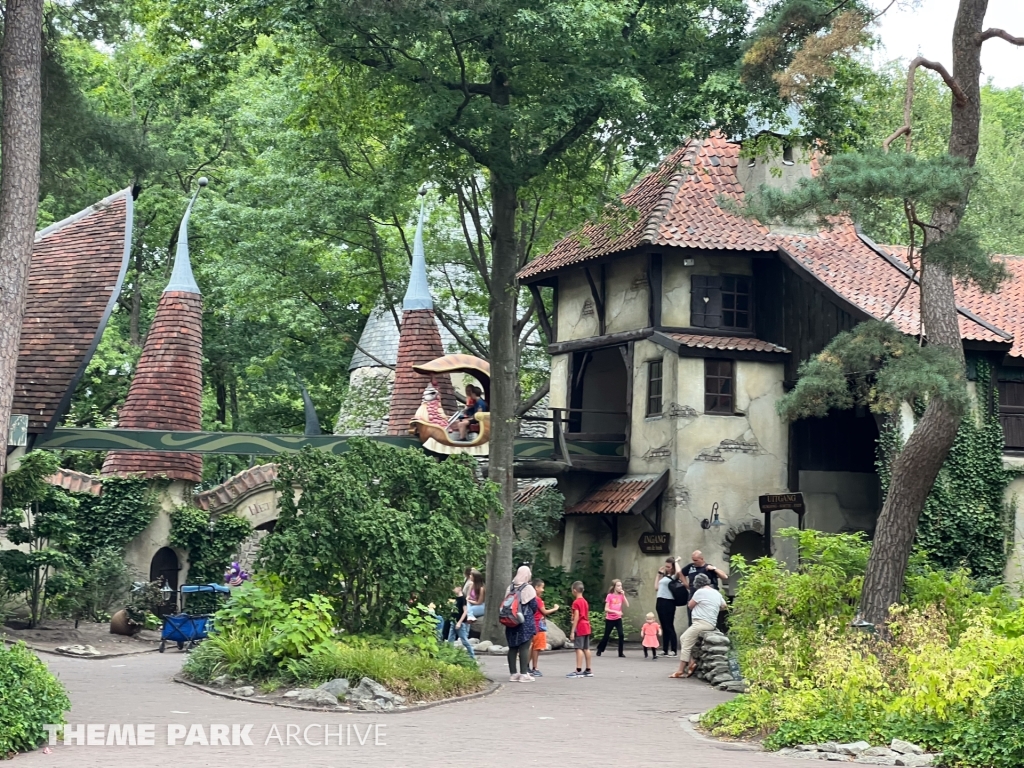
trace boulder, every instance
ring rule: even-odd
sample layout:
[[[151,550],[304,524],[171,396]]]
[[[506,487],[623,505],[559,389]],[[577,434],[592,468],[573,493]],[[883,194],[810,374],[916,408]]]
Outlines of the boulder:
[[[507,654],[508,648],[504,646],[496,645],[492,645],[487,651],[488,655],[502,656]]]
[[[300,689],[299,694],[295,697],[295,701],[302,703],[311,704],[317,706],[337,706],[338,702],[337,697],[325,690],[317,689]]]
[[[565,647],[567,640],[567,636],[549,617],[547,620],[547,639],[552,649],[559,649]]]
[[[849,762],[851,759],[851,757],[847,755],[836,753],[825,753],[823,758],[829,761],[840,761]]]
[[[924,753],[924,750],[920,747],[910,742],[894,738],[891,742],[889,748],[893,751],[905,755],[911,754],[914,755],[920,755]]]
[[[895,759],[899,753],[897,753],[887,747],[881,746],[874,746],[864,750],[861,754],[862,757],[883,757]]]
[[[889,756],[866,756],[863,754],[858,756],[854,760],[855,763],[862,764],[892,766],[896,765],[896,758]]]
[[[484,640],[485,641],[480,641],[474,646],[474,650],[478,653],[486,653],[490,648],[494,644],[490,641]]]
[[[230,676],[226,674],[222,674],[214,678],[209,683],[214,686],[225,687],[230,684],[231,680]]]
[[[746,693],[749,689],[748,685],[743,681],[739,680],[732,680],[721,684],[717,687],[721,690],[734,693]]]
[[[405,701],[404,697],[393,693],[379,683],[367,677],[363,677],[358,686],[350,691],[348,697],[350,701],[357,702],[363,702],[368,701],[373,702],[379,699],[389,700],[394,704],[403,704]]]
[[[303,691],[311,689],[294,689],[287,691],[283,694],[283,698],[290,699],[295,698],[300,695]]]
[[[729,682],[732,682],[733,680],[731,673],[725,673],[709,678],[709,682],[713,685],[718,685]]]
[[[860,754],[871,748],[871,746],[868,742],[862,741],[852,742],[854,743],[840,744],[838,746],[838,752],[841,754],[851,755],[855,756]]]
[[[332,694],[338,699],[342,699],[347,696],[350,688],[349,680],[343,678],[337,678],[319,685],[317,690],[322,690]]]
[[[911,768],[923,768],[934,765],[937,755],[929,754],[905,754],[895,758],[895,765],[900,766],[908,766]]]
[[[250,697],[255,694],[255,690],[253,686],[244,686],[233,689],[232,694],[237,696]]]

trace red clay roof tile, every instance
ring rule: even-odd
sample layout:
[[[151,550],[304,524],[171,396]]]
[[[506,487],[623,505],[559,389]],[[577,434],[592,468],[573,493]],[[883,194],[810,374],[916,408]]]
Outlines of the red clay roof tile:
[[[409,425],[422,401],[424,390],[431,379],[413,370],[413,365],[420,365],[445,355],[433,310],[427,309],[416,309],[403,311],[394,383],[391,397],[387,435],[409,435]],[[441,375],[434,379],[442,405],[449,416],[455,412],[457,405],[451,380],[448,375]]]
[[[116,298],[127,264],[127,243],[132,221],[131,189],[125,189],[80,212],[37,233],[32,253],[26,309],[22,325],[19,356],[15,380],[12,413],[29,415],[29,433],[40,433],[55,425],[64,414],[57,412],[70,404],[71,390],[84,370],[103,330],[105,314]]]
[[[126,429],[198,431],[202,428],[202,298],[197,294],[166,290],[161,297],[125,402],[118,414],[118,427]],[[111,451],[107,456],[102,469],[104,475],[141,475],[149,478],[164,476],[196,483],[202,480],[202,456],[197,454]]]
[[[787,349],[769,342],[749,337],[735,337],[678,333],[665,333],[668,337],[688,347],[728,351],[747,351],[781,353],[789,353]]]
[[[581,500],[566,509],[566,514],[628,514],[644,511],[634,507],[657,485],[664,485],[667,481],[667,473],[661,474],[627,475],[610,481],[591,491]]]
[[[197,494],[193,498],[193,503],[198,507],[207,511],[214,511],[236,503],[241,499],[255,492],[271,487],[278,477],[278,465],[274,463],[252,466],[238,473],[219,485]]]

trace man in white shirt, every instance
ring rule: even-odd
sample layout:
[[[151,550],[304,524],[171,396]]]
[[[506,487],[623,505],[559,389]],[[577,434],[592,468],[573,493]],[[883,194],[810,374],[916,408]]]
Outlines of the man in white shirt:
[[[692,613],[692,622],[689,628],[680,636],[679,669],[669,677],[676,678],[690,677],[696,667],[696,663],[691,660],[692,649],[699,637],[708,632],[715,630],[720,611],[728,608],[727,603],[719,592],[712,587],[709,577],[702,573],[695,576],[692,583],[694,590],[688,605]]]

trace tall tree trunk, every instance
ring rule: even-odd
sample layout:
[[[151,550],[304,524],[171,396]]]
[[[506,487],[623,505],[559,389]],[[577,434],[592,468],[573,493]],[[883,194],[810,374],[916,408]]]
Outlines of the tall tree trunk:
[[[920,517],[928,495],[955,439],[961,416],[955,404],[936,399],[931,402],[893,465],[890,489],[879,519],[862,590],[861,616],[878,626],[886,621],[890,607],[899,600]],[[950,155],[963,158],[973,167],[978,150],[981,111],[980,98],[980,39],[988,0],[961,0],[953,35],[953,76],[967,98],[961,103],[952,98],[952,123],[948,150]],[[947,270],[925,261],[922,277],[922,315],[927,344],[949,349],[964,370],[964,357],[952,280]],[[926,241],[935,242],[957,230],[967,203],[965,198],[957,205],[940,207],[934,211]]]
[[[2,84],[2,118],[0,122],[0,272],[0,428],[5,438],[5,449],[0,452],[0,498],[2,498],[2,478],[6,468],[6,440],[11,412],[22,322],[25,310],[30,260],[37,220],[40,156],[42,22],[43,0],[8,0],[4,14],[3,40],[0,44],[0,80]]]
[[[516,411],[520,393],[518,373],[518,340],[514,329],[517,311],[516,273],[518,264],[515,234],[518,189],[492,173],[491,183],[492,219],[492,243],[491,292],[489,312],[491,386],[491,438],[489,448],[489,479],[499,484],[501,508],[491,511],[488,520],[488,529],[491,539],[487,560],[487,597],[484,629],[488,637],[503,643],[504,637],[497,619],[502,595],[512,579],[513,514],[515,485],[513,477],[514,445],[517,424]]]

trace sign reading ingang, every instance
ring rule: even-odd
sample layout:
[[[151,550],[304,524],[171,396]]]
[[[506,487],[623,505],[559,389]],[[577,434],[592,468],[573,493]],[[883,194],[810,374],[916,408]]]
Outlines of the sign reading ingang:
[[[638,542],[640,550],[645,554],[670,554],[670,534],[665,532],[648,532],[642,534]]]
[[[759,505],[761,513],[766,513],[778,510],[791,510],[801,515],[805,510],[803,495],[799,493],[777,494],[769,494],[759,496]]]

